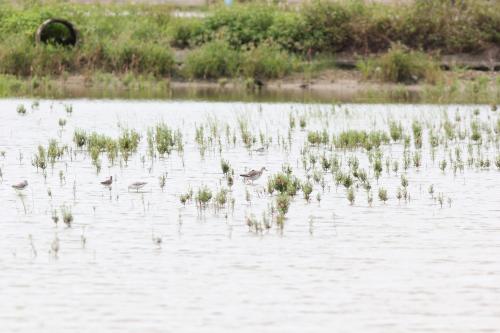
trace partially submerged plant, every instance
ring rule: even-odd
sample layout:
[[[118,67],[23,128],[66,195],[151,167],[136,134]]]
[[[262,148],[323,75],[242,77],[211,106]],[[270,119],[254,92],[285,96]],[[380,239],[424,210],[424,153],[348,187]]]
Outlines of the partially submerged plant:
[[[312,192],[313,188],[311,183],[310,182],[306,182],[302,184],[302,191],[304,195],[305,200],[308,201],[310,200],[310,195]]]
[[[138,146],[140,139],[139,133],[134,130],[128,130],[128,129],[123,131],[121,135],[118,139],[118,144],[120,152],[122,156],[126,163],[130,155],[131,154],[137,151]]]
[[[80,149],[84,147],[87,142],[87,135],[85,131],[80,129],[76,129],[74,132],[73,139],[73,141],[76,145]]]
[[[187,201],[191,200],[193,196],[193,191],[190,189],[187,193],[180,195],[180,202],[184,205],[185,205]]]
[[[71,115],[73,111],[73,106],[70,104],[65,104],[64,107],[65,110],[68,115]]]
[[[19,104],[21,105],[18,105],[17,110],[16,110],[19,115],[25,115],[27,111],[25,106],[23,104]]]
[[[287,193],[280,193],[276,198],[276,205],[277,209],[280,214],[280,215],[285,216],[287,213],[289,209],[291,198]]]
[[[231,168],[229,162],[225,160],[221,160],[221,167],[223,174],[227,177]]]
[[[216,205],[220,208],[225,206],[227,202],[227,198],[228,190],[223,188],[216,193],[215,198]]]
[[[37,171],[40,169],[43,171],[47,168],[47,155],[46,151],[43,146],[39,145],[38,148],[38,153],[35,155],[33,160],[32,161],[32,165],[36,167]]]
[[[166,184],[167,174],[168,173],[163,173],[159,178],[159,183],[160,187],[162,190],[163,191]]]
[[[378,195],[379,199],[384,202],[384,204],[387,202],[388,198],[387,190],[381,187],[380,189],[379,187]]]
[[[52,217],[51,215],[52,220],[57,227],[57,224],[59,220],[59,218],[57,214],[57,210],[53,210],[52,213]]]
[[[69,208],[64,205],[63,205],[60,210],[61,210],[62,218],[64,223],[69,227],[71,227],[73,220],[73,216],[70,208]]]
[[[347,198],[351,205],[353,205],[355,201],[355,193],[353,188],[351,187],[350,187],[347,192]]]
[[[206,186],[202,186],[204,187],[199,188],[196,197],[196,201],[199,207],[204,209],[205,208],[206,208],[208,204],[212,197],[212,193],[210,189]]]

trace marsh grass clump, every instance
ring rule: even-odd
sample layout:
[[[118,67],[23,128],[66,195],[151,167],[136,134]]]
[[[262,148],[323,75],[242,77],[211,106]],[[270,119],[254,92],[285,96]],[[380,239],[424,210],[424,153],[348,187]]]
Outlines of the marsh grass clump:
[[[351,188],[354,183],[354,181],[352,177],[349,173],[344,173],[338,172],[337,176],[340,181],[340,185],[341,184],[347,189]]]
[[[110,138],[107,140],[106,141],[106,145],[105,149],[107,154],[108,159],[112,166],[113,165],[114,165],[116,158],[117,160],[118,154],[118,143],[117,141]]]
[[[380,200],[380,201],[384,202],[384,205],[387,202],[388,198],[387,190],[381,187],[378,191],[378,196]]]
[[[390,141],[389,136],[385,132],[381,131],[372,131],[370,132],[353,130],[349,130],[340,133],[334,140],[335,147],[345,149],[349,149],[364,148],[368,151],[379,147],[383,144],[388,144]]]
[[[403,188],[407,188],[409,184],[408,178],[404,175],[401,175],[401,186],[403,186]]]
[[[401,199],[402,199],[403,195],[402,189],[399,187],[398,186],[396,193],[396,197],[398,200],[399,203]]]
[[[291,196],[286,193],[280,193],[276,198],[276,207],[280,215],[285,216],[288,212],[290,204],[291,198]]]
[[[221,208],[225,206],[228,200],[227,201],[228,190],[223,188],[222,188],[216,193],[215,198],[215,203],[217,208]]]
[[[63,221],[67,226],[67,227],[71,227],[71,226],[73,222],[73,217],[71,209],[63,205],[60,209]]]
[[[354,189],[353,187],[349,187],[347,191],[347,198],[351,206],[352,205],[353,205],[355,201],[355,194]]]
[[[52,213],[51,218],[55,225],[57,226],[57,225],[59,221],[59,217],[57,213],[57,210],[53,210]]]
[[[394,121],[392,121],[389,123],[390,131],[390,135],[393,141],[396,142],[402,139],[403,137],[403,129],[401,123],[398,123]]]
[[[227,177],[228,176],[231,169],[231,167],[228,161],[222,159],[221,162],[221,169],[225,177]]]
[[[23,105],[25,104],[20,104],[19,106],[18,104],[17,110],[16,110],[19,115],[25,115],[27,111],[25,106]]]
[[[89,151],[92,162],[92,163],[96,168],[97,173],[99,173],[101,169],[101,162],[99,158],[101,152],[97,146],[92,146]]]
[[[382,160],[379,158],[375,158],[373,163],[373,167],[375,178],[378,180],[380,177],[383,171],[383,167]]]
[[[308,182],[303,183],[301,187],[302,191],[304,195],[304,199],[309,202],[310,200],[310,196],[313,190],[313,188],[312,184],[308,181]]]
[[[165,154],[170,155],[172,151],[176,146],[178,140],[182,141],[182,136],[178,137],[176,133],[165,124],[161,123],[155,127],[154,132],[154,142],[156,145],[156,150],[162,158]],[[180,135],[180,133],[177,134]]]
[[[447,166],[447,161],[448,160],[444,159],[440,161],[439,166],[440,170],[444,173]]]
[[[438,147],[439,145],[439,136],[431,129],[429,132],[429,143],[431,148],[434,149]]]
[[[413,162],[414,166],[418,169],[421,165],[421,153],[417,151],[416,151],[413,156]]]
[[[43,171],[47,168],[47,153],[44,147],[40,145],[39,144],[37,154],[35,154],[34,158],[32,161],[32,165],[36,167],[37,171],[40,169]]]
[[[163,173],[163,174],[159,176],[159,185],[162,191],[163,191],[166,185],[167,175],[167,173]]]
[[[180,195],[180,202],[184,205],[189,201],[191,200],[193,196],[193,192],[191,188],[188,192]]]
[[[429,184],[428,191],[428,192],[431,196],[431,198],[434,198],[434,186],[432,183],[430,186]]]
[[[212,198],[212,191],[206,186],[202,186],[204,187],[199,188],[195,199],[196,199],[197,204],[200,209],[204,209],[207,207],[209,202]]]
[[[134,130],[126,129],[128,130],[124,130],[118,139],[118,144],[120,152],[122,156],[126,163],[130,155],[131,154],[137,151],[138,145],[141,137],[140,137],[139,133]]]
[[[85,131],[80,129],[76,129],[74,132],[73,139],[73,141],[78,148],[80,149],[84,147],[86,145],[87,141],[87,135]]]
[[[423,132],[422,125],[419,121],[415,120],[412,124],[412,128],[414,141],[414,144],[416,148],[421,148],[422,146],[423,136]]]
[[[326,145],[329,141],[329,137],[327,131],[326,133],[326,130],[322,132],[318,131],[313,131],[309,132],[307,136],[308,142],[312,145],[317,145],[315,146],[322,144]]]
[[[47,150],[47,155],[50,162],[52,166],[53,166],[56,160],[62,158],[66,149],[64,146],[59,147],[57,140],[53,139],[52,138],[49,142],[49,146]]]
[[[271,193],[275,190],[281,194],[286,193],[291,196],[295,196],[298,189],[300,189],[300,183],[298,179],[294,176],[290,174],[282,172],[280,172],[268,178],[268,192]]]
[[[440,208],[443,208],[444,198],[444,197],[443,193],[439,193],[437,197],[437,201],[439,202],[440,206]]]
[[[68,115],[71,115],[73,112],[73,106],[70,104],[65,104],[64,107],[65,110]]]
[[[244,119],[239,119],[238,122],[240,133],[241,139],[247,149],[250,149],[255,142],[257,141],[256,139],[251,132],[248,127],[249,127],[248,120]]]
[[[75,143],[78,145],[84,140],[86,143],[87,149],[89,152],[93,149],[95,149],[100,152],[101,152],[105,151],[107,142],[113,139],[105,135],[94,132],[90,133],[88,136],[82,132],[80,132],[77,137],[76,131],[75,130],[74,138]],[[82,140],[82,141],[78,141],[75,141],[75,139]]]
[[[58,124],[61,128],[62,129],[65,127],[67,122],[66,119],[62,118],[61,118],[58,120]]]
[[[305,116],[301,116],[299,120],[299,124],[302,131],[303,130],[306,128],[307,122]]]
[[[455,126],[453,123],[448,120],[446,120],[443,124],[443,128],[445,132],[446,138],[449,140],[453,140],[457,137],[456,136],[455,130],[456,132]]]
[[[471,138],[474,142],[478,143],[481,139],[481,131],[479,122],[476,120],[475,120],[470,123],[471,128]]]

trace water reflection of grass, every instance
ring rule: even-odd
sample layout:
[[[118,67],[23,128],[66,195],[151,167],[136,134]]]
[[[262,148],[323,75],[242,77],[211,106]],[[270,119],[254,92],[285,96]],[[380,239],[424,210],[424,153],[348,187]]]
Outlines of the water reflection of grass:
[[[379,103],[422,103],[445,104],[456,103],[464,104],[489,103],[500,103],[500,77],[479,76],[473,79],[453,78],[453,74],[447,75],[451,77],[434,84],[398,85],[359,81],[355,84],[359,86],[353,90],[334,88],[324,90],[324,85],[317,89],[314,88],[303,90],[293,86],[281,86],[280,82],[256,91],[247,89],[244,84],[237,81],[233,82],[231,86],[222,88],[215,83],[205,82],[171,82],[167,79],[159,79],[142,75],[131,77],[131,83],[126,84],[128,76],[124,77],[119,76],[107,79],[107,75],[98,74],[87,85],[79,78],[74,82],[65,82],[58,78],[28,79],[17,78],[9,75],[0,75],[0,97],[31,96],[42,98],[68,98],[79,97],[102,98],[121,98],[144,99],[167,98],[193,99],[227,101],[290,101],[318,103],[337,101],[348,102]],[[305,128],[304,118],[300,128]]]

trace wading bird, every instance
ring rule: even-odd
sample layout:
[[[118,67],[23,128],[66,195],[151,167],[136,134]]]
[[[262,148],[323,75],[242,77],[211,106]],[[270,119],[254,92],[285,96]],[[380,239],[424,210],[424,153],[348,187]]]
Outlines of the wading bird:
[[[147,184],[147,182],[135,182],[131,184],[128,187],[129,191],[131,189],[138,191],[137,192]]]
[[[240,174],[240,176],[244,178],[245,182],[246,181],[250,180],[252,182],[260,178],[264,170],[268,171],[267,170],[265,167],[263,167],[259,170],[261,171],[253,170],[252,170],[245,174]]]
[[[113,181],[113,177],[111,176],[110,175],[109,179],[102,181],[101,184],[105,186],[108,186],[112,185]]]
[[[28,182],[29,181],[25,180],[24,181],[17,184],[12,185],[12,189],[13,188],[17,190],[21,190],[20,191],[25,189],[28,185]]]

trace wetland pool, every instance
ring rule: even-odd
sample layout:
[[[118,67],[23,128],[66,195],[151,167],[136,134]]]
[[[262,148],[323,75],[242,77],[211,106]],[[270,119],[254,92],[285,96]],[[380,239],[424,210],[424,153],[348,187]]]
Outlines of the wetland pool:
[[[4,99],[0,101],[0,292],[0,325],[5,332],[235,332],[495,332],[500,326],[500,113],[487,105],[310,104],[168,101]],[[259,179],[245,184],[239,174],[263,167],[267,169]],[[25,179],[29,185],[21,192],[11,187]],[[130,189],[129,184],[139,181],[148,183],[139,190]],[[110,176],[114,178],[111,188],[99,184]],[[68,226],[64,221],[64,210],[73,217]]]

